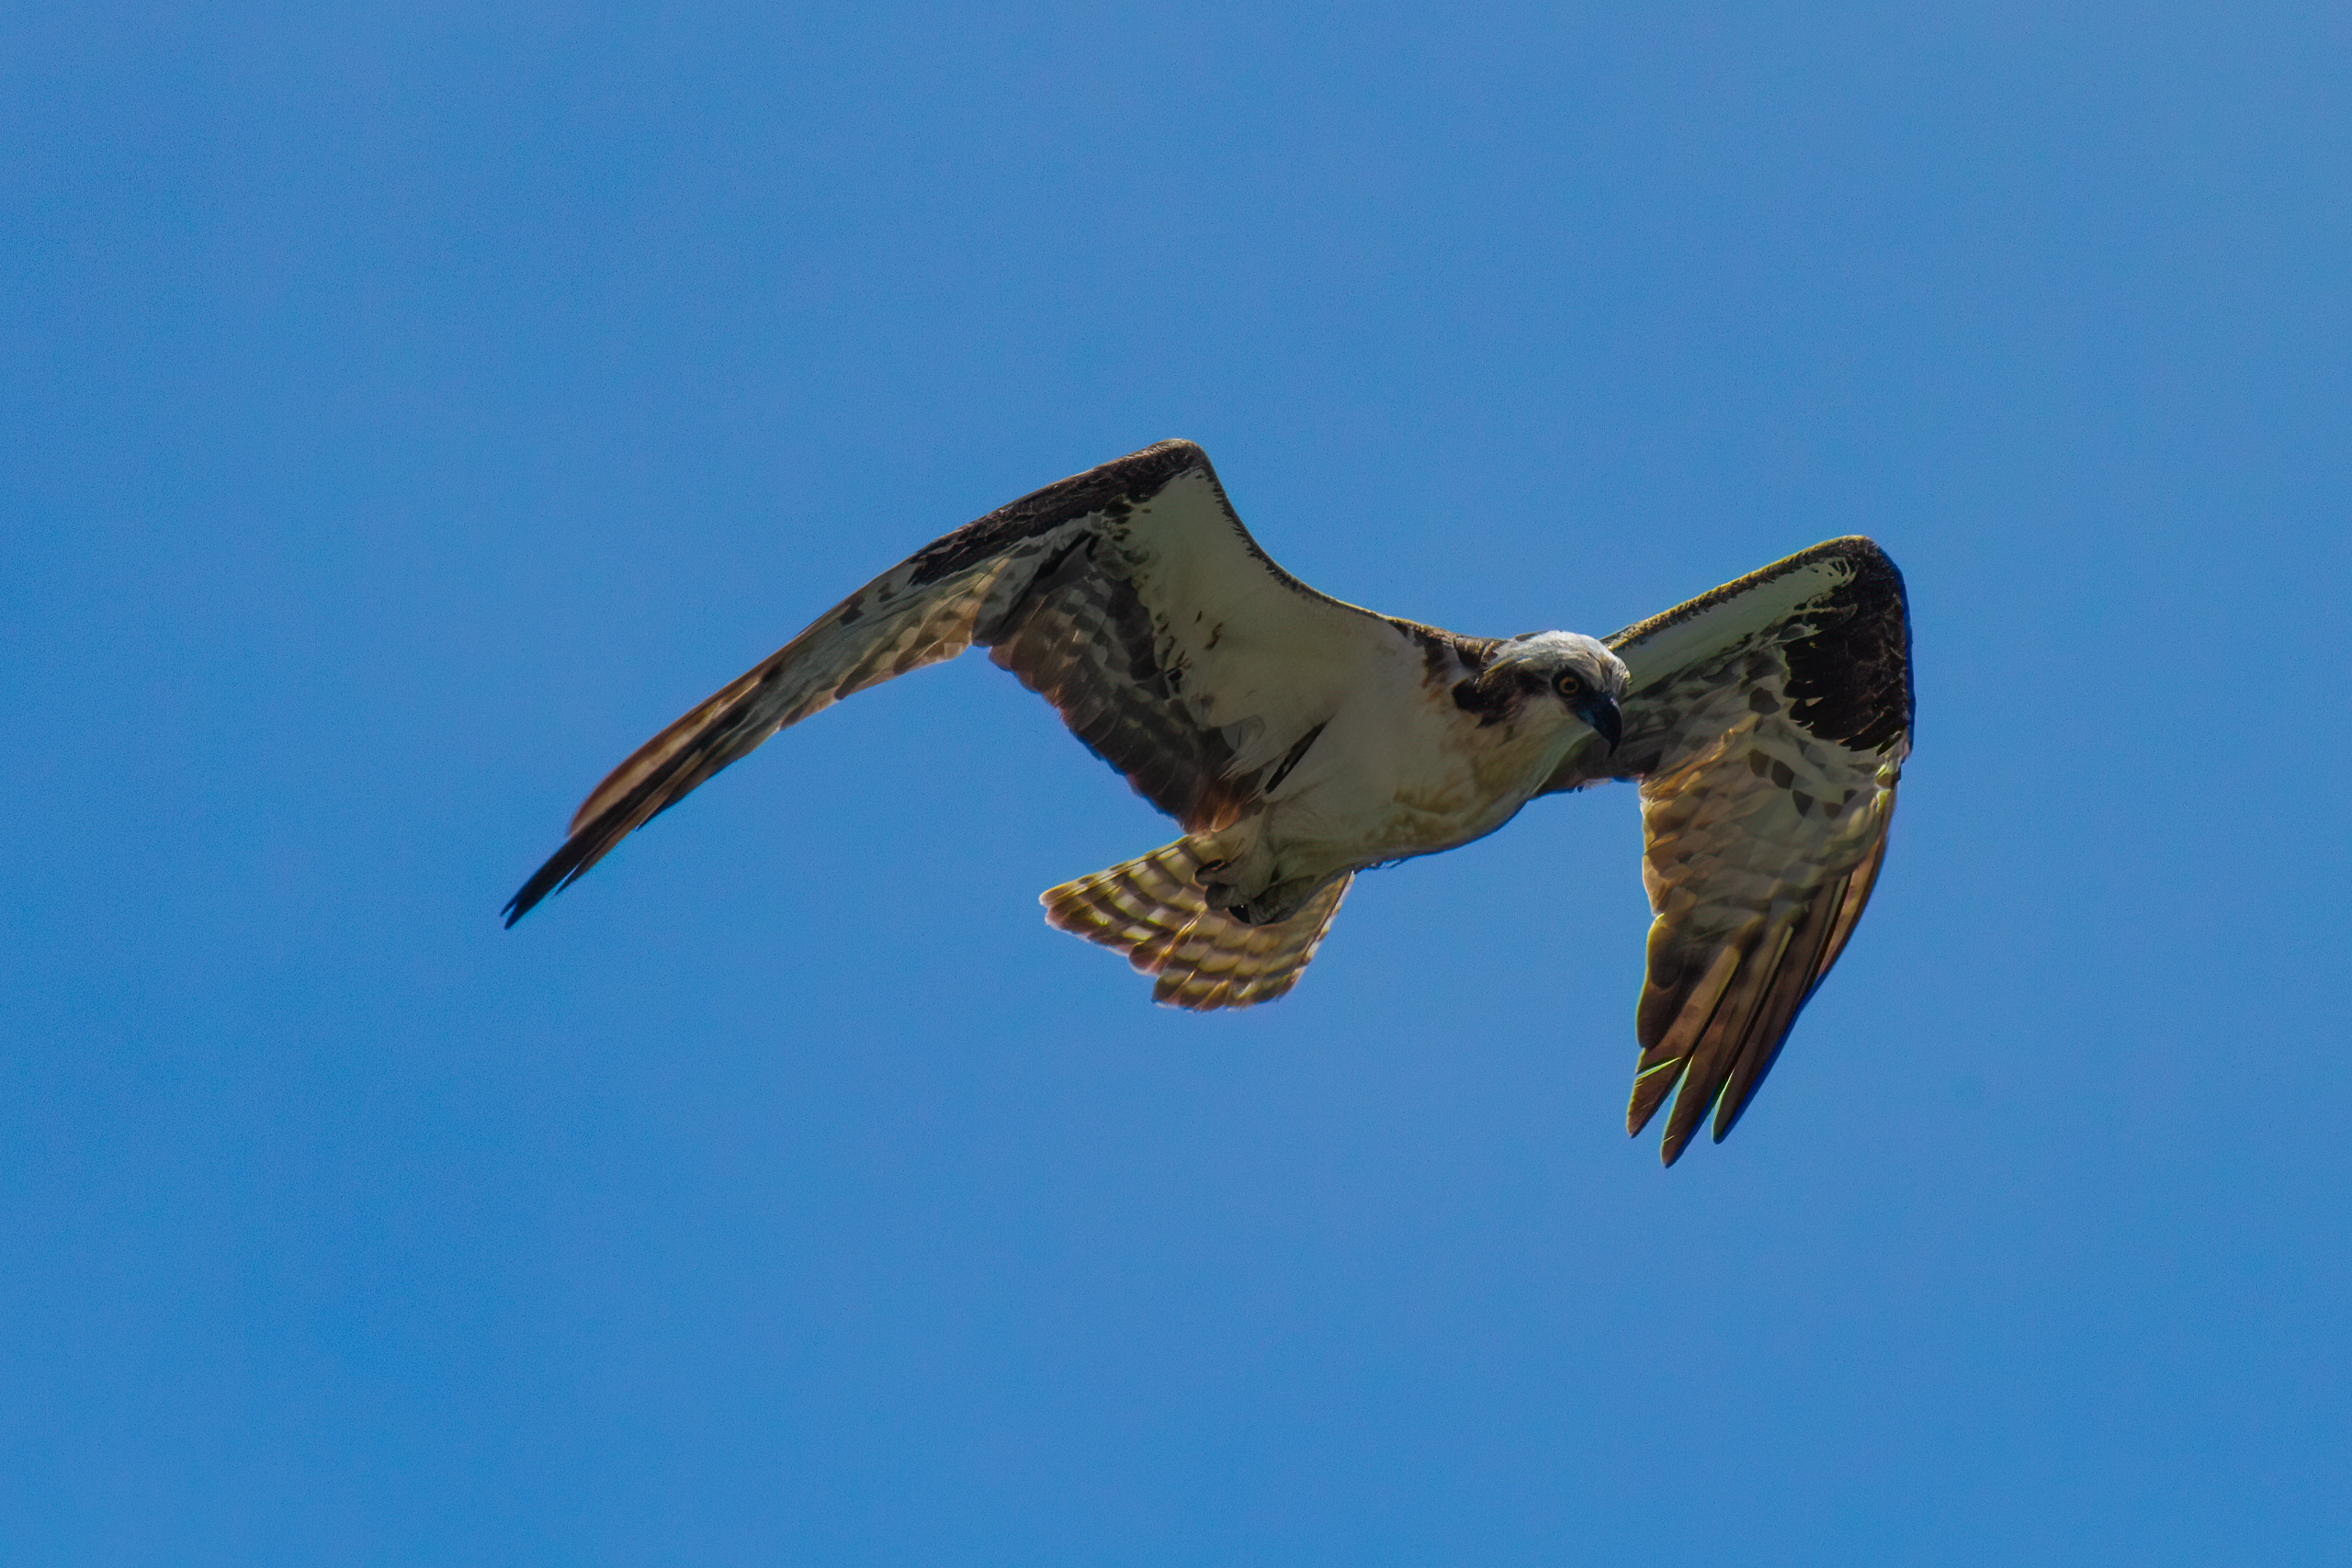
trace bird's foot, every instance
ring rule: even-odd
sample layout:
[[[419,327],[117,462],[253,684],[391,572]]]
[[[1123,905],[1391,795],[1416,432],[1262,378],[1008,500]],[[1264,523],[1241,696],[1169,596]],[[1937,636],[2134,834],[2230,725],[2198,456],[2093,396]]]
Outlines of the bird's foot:
[[[1287,917],[1297,907],[1297,900],[1288,897],[1291,890],[1281,883],[1279,870],[1262,842],[1246,842],[1236,846],[1229,839],[1223,842],[1193,842],[1194,852],[1201,856],[1192,875],[1207,905],[1243,925],[1265,925]]]

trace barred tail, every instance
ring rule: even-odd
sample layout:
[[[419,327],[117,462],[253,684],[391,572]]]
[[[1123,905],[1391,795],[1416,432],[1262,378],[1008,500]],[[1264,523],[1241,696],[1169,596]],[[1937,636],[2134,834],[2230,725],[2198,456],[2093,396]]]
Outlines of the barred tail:
[[[1147,855],[1051,889],[1041,896],[1048,924],[1126,953],[1135,969],[1157,976],[1154,1000],[1194,1010],[1248,1006],[1274,999],[1289,991],[1317,949],[1353,874],[1343,874],[1318,891],[1289,919],[1260,926],[1250,926],[1207,906],[1193,876],[1204,862],[1185,840]]]

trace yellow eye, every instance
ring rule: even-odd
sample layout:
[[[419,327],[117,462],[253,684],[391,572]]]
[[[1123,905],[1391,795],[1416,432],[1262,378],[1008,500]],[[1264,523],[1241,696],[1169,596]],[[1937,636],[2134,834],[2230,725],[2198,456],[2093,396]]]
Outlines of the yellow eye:
[[[1573,699],[1582,694],[1586,689],[1585,682],[1574,672],[1563,672],[1555,680],[1555,689],[1562,698]]]

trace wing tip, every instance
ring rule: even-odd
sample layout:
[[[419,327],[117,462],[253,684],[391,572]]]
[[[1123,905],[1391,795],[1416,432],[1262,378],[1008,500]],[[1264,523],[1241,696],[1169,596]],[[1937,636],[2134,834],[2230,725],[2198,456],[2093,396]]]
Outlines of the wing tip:
[[[523,885],[502,909],[504,928],[509,929],[546,899],[564,890],[586,874],[630,831],[642,823],[643,816],[633,820],[617,813],[608,813],[584,830],[572,832],[564,842]]]
[[[574,845],[568,840],[566,845],[538,869],[507,902],[501,911],[503,929],[511,930],[515,923],[548,897],[568,886],[585,867],[577,863],[566,864]]]
[[[1690,1064],[1687,1056],[1672,1056],[1637,1071],[1626,1110],[1626,1128],[1628,1138],[1640,1136],[1684,1080]],[[1690,1132],[1672,1121],[1660,1143],[1661,1165],[1671,1168],[1680,1156],[1689,1140]]]

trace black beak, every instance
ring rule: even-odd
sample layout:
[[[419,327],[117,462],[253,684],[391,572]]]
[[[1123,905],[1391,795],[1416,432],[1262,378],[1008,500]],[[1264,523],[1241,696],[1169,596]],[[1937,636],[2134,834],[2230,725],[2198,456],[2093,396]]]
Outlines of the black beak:
[[[1619,747],[1623,731],[1622,713],[1616,700],[1605,694],[1595,694],[1587,697],[1575,709],[1576,713],[1607,741],[1611,753]]]

